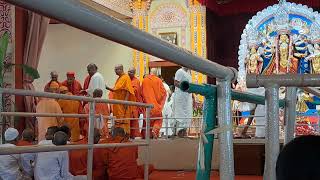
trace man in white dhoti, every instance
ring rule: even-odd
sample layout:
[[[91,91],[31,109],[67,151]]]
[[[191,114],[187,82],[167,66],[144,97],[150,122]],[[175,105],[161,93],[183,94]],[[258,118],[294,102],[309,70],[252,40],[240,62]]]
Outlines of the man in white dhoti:
[[[192,79],[188,68],[182,67],[176,72],[174,80],[175,88],[175,94],[173,104],[173,117],[175,118],[177,130],[176,128],[176,134],[179,130],[189,128],[191,124],[192,114],[193,116],[193,105],[192,94],[185,92],[182,91],[179,87],[181,82],[186,81],[190,83],[191,83]]]
[[[89,64],[87,67],[88,74],[89,74],[86,78],[84,84],[84,89],[87,93],[89,95],[92,97],[93,95],[93,91],[96,89],[101,89],[103,92],[103,96],[101,97],[106,97],[106,88],[105,81],[101,73],[98,72],[98,67],[94,64]]]
[[[14,155],[1,155],[0,158],[0,179],[3,180],[25,180],[31,179],[31,178],[23,173],[22,167],[20,167],[20,155],[16,154],[12,154]],[[6,144],[4,144],[0,145],[0,148],[7,147],[15,147],[17,142],[17,138],[19,134],[19,133],[16,129],[12,128],[8,128],[5,132],[5,138]]]
[[[69,160],[68,151],[57,151],[53,152],[42,152],[37,154],[37,156],[35,166],[35,170],[34,174],[35,180],[66,180],[73,179],[73,175],[69,173]],[[68,140],[67,134],[61,131],[59,131],[54,134],[53,143],[53,144],[57,146],[62,145],[66,145],[67,143],[67,138]]]
[[[168,127],[170,126],[172,119],[172,109],[170,104],[169,101],[171,93],[170,87],[167,84],[161,76],[159,77],[162,79],[164,87],[166,91],[166,98],[165,103],[163,108],[162,113],[163,118],[162,127],[166,127],[166,128],[161,128],[160,133],[165,135],[170,135],[173,133],[172,129]],[[168,128],[168,133],[168,134],[167,133],[167,129]]]

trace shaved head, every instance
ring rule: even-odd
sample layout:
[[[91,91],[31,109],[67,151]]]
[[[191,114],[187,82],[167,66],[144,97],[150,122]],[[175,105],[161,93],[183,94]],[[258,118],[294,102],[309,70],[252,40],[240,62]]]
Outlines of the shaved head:
[[[100,89],[95,89],[93,92],[93,98],[101,98],[103,94],[103,91]]]
[[[128,74],[132,80],[134,78],[136,71],[137,70],[133,67],[131,67],[130,69],[129,67]]]
[[[53,139],[53,144],[58,146],[61,145],[66,145],[68,140],[68,136],[65,132],[59,131],[55,133]]]
[[[151,68],[150,73],[152,75],[156,75],[157,77],[157,72],[158,72],[157,68]]]
[[[115,71],[116,75],[120,76],[124,74],[123,65],[121,64],[117,64],[119,65],[116,65],[114,69],[115,69]]]

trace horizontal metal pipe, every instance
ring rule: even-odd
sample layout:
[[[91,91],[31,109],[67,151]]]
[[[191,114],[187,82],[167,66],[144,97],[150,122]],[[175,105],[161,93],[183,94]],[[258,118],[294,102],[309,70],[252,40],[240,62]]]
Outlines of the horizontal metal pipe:
[[[319,97],[320,97],[320,90],[316,89],[318,88],[312,87],[303,87],[305,88],[301,88],[306,91],[307,91],[307,92]]]
[[[145,142],[133,142],[131,143],[117,143],[99,144],[89,145],[85,144],[79,145],[65,145],[61,146],[47,145],[43,145],[25,146],[5,147],[1,147],[0,150],[0,155],[18,154],[25,153],[34,153],[43,152],[62,151],[75,150],[79,149],[98,148],[102,148],[121,147],[140,146],[145,146],[149,145]]]
[[[86,118],[90,115],[86,114],[67,114],[49,113],[37,113],[19,112],[0,112],[0,115],[5,116],[12,116],[29,117],[62,117],[79,118]],[[102,116],[105,118],[112,118],[109,116]],[[94,115],[97,117],[100,117],[100,115],[98,114]]]
[[[34,91],[18,89],[2,88],[0,88],[0,92],[4,94],[17,95],[25,96],[44,97],[58,99],[62,99],[73,100],[91,102],[103,103],[114,104],[122,104],[132,106],[149,107],[153,107],[153,105],[152,104],[148,104],[140,103],[129,101],[115,100],[111,100],[99,98],[93,98],[81,96],[68,95],[62,94],[53,93],[43,92]]]
[[[269,76],[253,74],[248,74],[246,77],[246,84],[248,88],[252,88],[263,87],[267,85],[268,84],[276,84],[280,86],[291,87],[309,87],[307,86],[315,87],[320,86],[320,76],[317,74],[293,74],[273,75],[267,75]]]
[[[195,55],[191,52],[160,39],[148,33],[142,31],[129,24],[120,21],[83,4],[77,0],[9,0],[4,0],[10,3],[41,14],[80,29],[121,44],[144,52],[149,54],[186,67],[213,77],[232,80],[232,79],[236,79],[236,72],[232,69],[207,60]]]

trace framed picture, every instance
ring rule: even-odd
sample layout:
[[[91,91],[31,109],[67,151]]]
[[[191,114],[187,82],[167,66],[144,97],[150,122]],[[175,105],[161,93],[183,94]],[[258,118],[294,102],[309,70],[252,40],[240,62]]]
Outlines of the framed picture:
[[[178,45],[177,40],[177,33],[175,32],[167,32],[165,33],[159,33],[160,38],[165,40],[173,44]]]

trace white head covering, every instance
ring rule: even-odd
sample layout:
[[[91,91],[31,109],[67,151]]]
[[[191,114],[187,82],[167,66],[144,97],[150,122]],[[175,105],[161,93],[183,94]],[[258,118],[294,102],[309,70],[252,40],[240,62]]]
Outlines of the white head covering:
[[[5,132],[5,140],[7,141],[11,141],[17,138],[19,134],[18,130],[14,128],[8,128]]]

